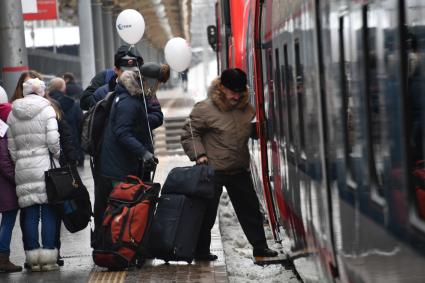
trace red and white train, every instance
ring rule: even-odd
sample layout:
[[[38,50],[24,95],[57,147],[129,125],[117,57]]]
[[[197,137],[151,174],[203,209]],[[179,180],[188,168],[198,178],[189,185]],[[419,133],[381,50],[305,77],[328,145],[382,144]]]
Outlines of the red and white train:
[[[247,72],[250,89],[251,101],[256,108],[260,139],[251,141],[253,179],[262,203],[267,211],[271,228],[276,239],[291,238],[293,252],[300,252],[314,267],[316,275],[308,280],[322,282],[425,282],[425,169],[423,139],[425,128],[425,0],[218,0],[216,6],[216,38],[211,38],[215,43],[220,71],[229,67],[239,67]]]

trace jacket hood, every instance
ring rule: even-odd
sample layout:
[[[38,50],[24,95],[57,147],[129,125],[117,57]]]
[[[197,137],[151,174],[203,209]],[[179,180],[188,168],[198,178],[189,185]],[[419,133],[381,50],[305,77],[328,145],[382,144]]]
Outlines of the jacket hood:
[[[0,104],[0,119],[6,122],[9,114],[12,109],[12,105],[9,103],[4,103]]]
[[[120,84],[128,91],[131,96],[135,96],[143,94],[142,93],[142,89],[141,89],[138,75],[134,72],[130,71],[124,71],[118,80],[119,84]]]
[[[214,79],[210,86],[208,90],[208,95],[216,106],[222,111],[229,111],[233,109],[238,109],[243,110],[249,105],[248,96],[248,91],[243,92],[240,99],[238,104],[234,107],[229,106],[225,102],[225,94],[218,88],[221,83],[219,76],[218,78]]]
[[[57,101],[60,105],[61,109],[65,112],[72,108],[75,102],[72,98],[65,96],[64,93],[63,93],[59,91],[51,91],[49,94],[49,96]]]
[[[45,108],[50,105],[50,102],[46,99],[38,95],[30,94],[21,99],[15,100],[12,105],[12,111],[13,115],[21,120],[28,120],[33,118],[41,112]]]

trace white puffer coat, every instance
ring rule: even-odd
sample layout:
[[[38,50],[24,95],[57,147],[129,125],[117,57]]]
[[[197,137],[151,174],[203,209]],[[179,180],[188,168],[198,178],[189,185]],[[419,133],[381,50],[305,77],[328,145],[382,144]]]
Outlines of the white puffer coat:
[[[44,172],[50,168],[50,164],[49,151],[52,152],[54,157],[58,158],[60,153],[59,134],[55,111],[48,100],[35,94],[30,94],[21,99],[15,100],[12,105],[12,110],[8,118],[7,122],[10,128],[8,131],[8,147],[12,158],[15,163],[15,173],[16,189],[20,208],[38,204],[47,203],[46,187],[44,177]]]

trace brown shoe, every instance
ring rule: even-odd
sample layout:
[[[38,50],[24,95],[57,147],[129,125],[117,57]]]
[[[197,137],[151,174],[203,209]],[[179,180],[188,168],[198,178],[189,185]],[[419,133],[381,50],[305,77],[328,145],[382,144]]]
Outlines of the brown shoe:
[[[21,266],[17,266],[10,262],[8,254],[0,253],[0,272],[12,273],[13,272],[20,272],[22,271],[22,267]]]

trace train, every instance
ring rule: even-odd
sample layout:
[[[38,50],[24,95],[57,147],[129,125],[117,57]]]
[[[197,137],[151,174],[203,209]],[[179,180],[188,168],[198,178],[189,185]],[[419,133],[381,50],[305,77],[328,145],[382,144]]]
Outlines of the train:
[[[241,68],[247,73],[251,103],[255,106],[259,139],[250,141],[252,176],[260,201],[266,212],[275,240],[291,239],[289,257],[306,262],[313,274],[302,278],[308,282],[425,282],[425,164],[423,153],[425,90],[425,0],[218,0],[215,5],[216,24],[208,28],[208,39],[217,56],[218,73],[227,68]]]

